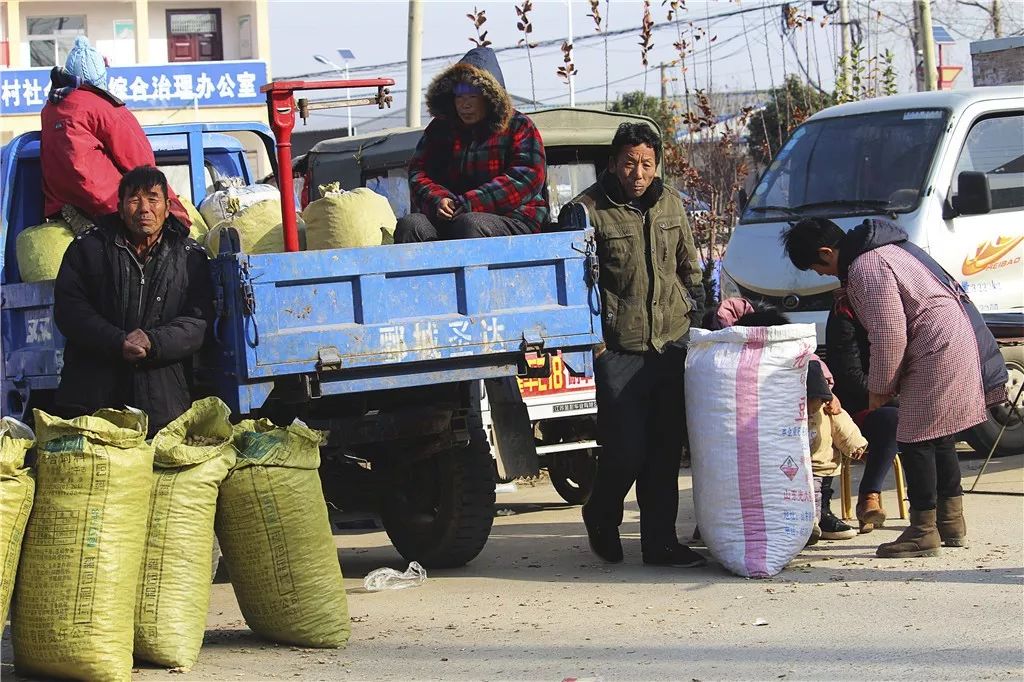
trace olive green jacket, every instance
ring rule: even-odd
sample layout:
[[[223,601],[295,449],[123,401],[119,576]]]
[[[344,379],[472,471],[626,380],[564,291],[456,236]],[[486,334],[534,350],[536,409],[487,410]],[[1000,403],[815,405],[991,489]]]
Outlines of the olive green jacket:
[[[599,286],[601,293],[603,334],[608,349],[630,352],[663,351],[666,344],[680,339],[688,332],[691,321],[699,323],[703,314],[704,293],[699,259],[680,195],[656,178],[643,196],[629,203],[624,200],[618,181],[613,174],[604,172],[596,183],[570,202],[584,205],[595,230],[600,267]],[[568,216],[567,205],[561,215]]]

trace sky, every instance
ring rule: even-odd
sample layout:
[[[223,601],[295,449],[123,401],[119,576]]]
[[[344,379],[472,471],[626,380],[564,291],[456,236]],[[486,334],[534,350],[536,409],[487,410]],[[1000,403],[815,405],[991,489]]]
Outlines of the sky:
[[[699,26],[706,31],[684,74],[678,65],[669,67],[668,95],[682,94],[684,76],[690,89],[733,90],[765,89],[781,83],[786,73],[807,73],[827,91],[834,87],[834,66],[839,50],[839,28],[832,22],[823,27],[824,10],[805,1],[791,3],[815,19],[802,28],[781,32],[782,2],[775,0],[689,0],[675,22],[667,22],[668,1],[650,0],[651,17],[655,22],[648,69],[641,63],[640,31],[645,3],[637,0],[600,0],[599,9],[606,38],[596,31],[589,0],[535,0],[530,16],[534,29],[530,38],[539,45],[532,49],[533,78],[526,48],[515,47],[521,38],[513,0],[467,2],[423,0],[423,84],[473,46],[469,39],[478,35],[467,13],[485,9],[487,20],[483,27],[494,48],[516,48],[498,52],[508,91],[549,106],[568,103],[568,87],[556,73],[563,60],[559,42],[568,35],[569,6],[571,10],[577,104],[605,102],[606,82],[610,100],[624,92],[644,89],[656,97],[661,86],[658,64],[679,59],[673,43]],[[303,2],[292,0],[270,0],[270,11],[273,78],[315,74],[335,76],[313,58],[317,53],[341,65],[338,49],[350,49],[356,57],[349,62],[352,77],[386,76],[396,79],[394,109],[404,107],[408,7],[405,0]],[[906,15],[907,2],[851,0],[852,13],[865,29],[865,45],[870,55],[891,47],[896,57],[901,92],[913,90],[912,53],[907,31],[878,16]],[[966,67],[956,86],[970,86],[969,40],[962,40],[946,49],[946,61]],[[344,111],[317,112],[315,126],[344,126]],[[381,114],[376,109],[361,106],[352,112],[356,128]],[[392,124],[402,125],[402,117],[392,114]]]

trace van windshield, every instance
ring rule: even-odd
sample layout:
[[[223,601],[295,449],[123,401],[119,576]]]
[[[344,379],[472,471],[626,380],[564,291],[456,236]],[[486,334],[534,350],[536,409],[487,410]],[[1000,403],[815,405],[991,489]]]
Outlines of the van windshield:
[[[939,138],[946,126],[949,111],[937,109],[888,111],[825,119],[806,123],[797,129],[779,152],[756,188],[743,215],[744,222],[776,220],[780,217],[815,215],[839,216],[912,211],[917,206]]]

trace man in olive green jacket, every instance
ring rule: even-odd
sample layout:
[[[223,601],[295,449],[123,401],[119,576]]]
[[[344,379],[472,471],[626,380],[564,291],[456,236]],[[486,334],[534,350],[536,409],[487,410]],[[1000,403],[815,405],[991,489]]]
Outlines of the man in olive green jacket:
[[[599,439],[602,447],[593,491],[582,512],[593,552],[608,562],[619,562],[624,557],[617,527],[622,523],[624,498],[635,481],[641,517],[641,545],[645,564],[692,567],[705,563],[704,558],[678,542],[675,526],[678,504],[678,472],[684,440],[684,383],[685,338],[692,323],[702,318],[704,297],[699,260],[680,195],[656,177],[662,144],[656,131],[645,123],[623,123],[616,132],[607,169],[596,182],[563,209],[559,222],[574,223],[582,205],[595,229],[600,267],[599,283],[605,346],[595,349]]]

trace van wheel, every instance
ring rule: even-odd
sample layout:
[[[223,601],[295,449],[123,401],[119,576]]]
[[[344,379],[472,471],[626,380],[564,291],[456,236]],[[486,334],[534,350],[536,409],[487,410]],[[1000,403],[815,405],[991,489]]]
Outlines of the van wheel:
[[[548,456],[548,471],[552,485],[559,494],[568,504],[581,505],[586,503],[593,488],[597,464],[592,449],[554,453]]]
[[[395,548],[407,561],[417,561],[426,568],[452,568],[462,566],[477,556],[486,544],[493,522],[495,497],[495,482],[490,449],[483,431],[474,428],[470,444],[450,449],[434,456],[416,461],[397,461],[380,465],[382,478],[379,482],[382,496],[380,510],[383,525]]]
[[[1024,413],[1024,394],[1017,400],[1016,409],[1011,409],[1010,402],[1017,398],[1024,381],[1024,346],[1013,346],[1002,349],[1008,373],[1007,391],[1008,401],[989,409],[987,421],[963,433],[963,437],[978,455],[987,456],[999,437],[999,441],[994,454],[1000,456],[1024,454],[1024,421],[1021,417]]]

